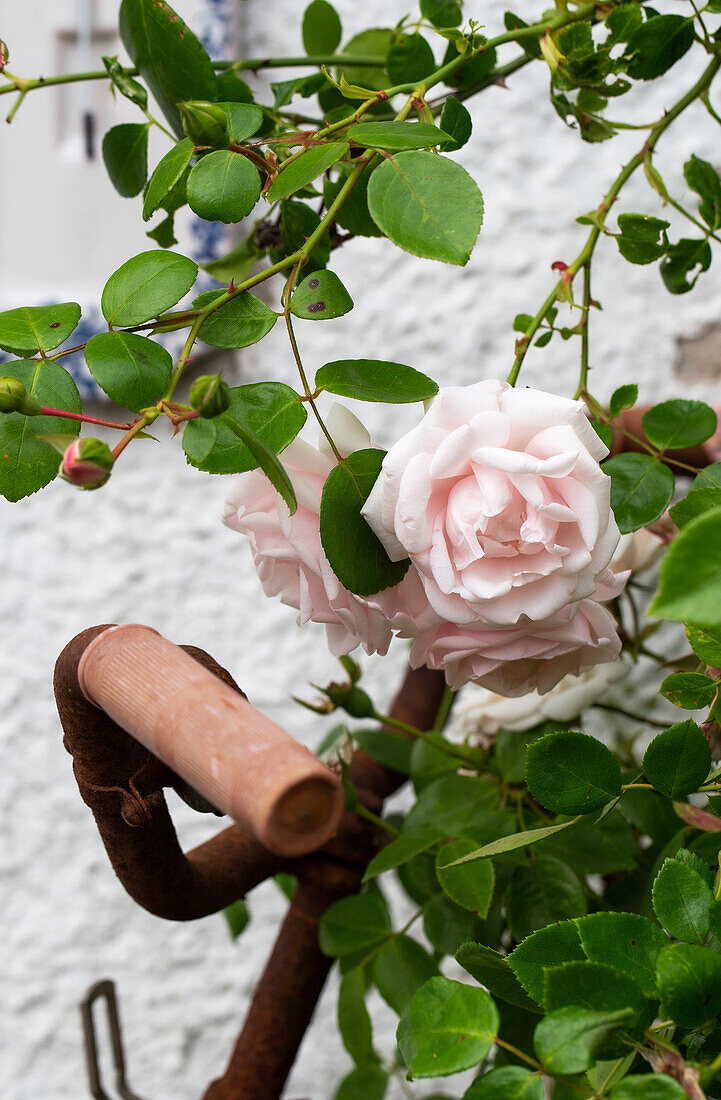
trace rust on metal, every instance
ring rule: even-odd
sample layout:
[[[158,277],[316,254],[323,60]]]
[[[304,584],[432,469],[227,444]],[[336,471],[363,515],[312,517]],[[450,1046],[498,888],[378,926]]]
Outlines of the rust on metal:
[[[187,798],[187,786],[155,757],[83,696],[78,683],[77,666],[86,647],[107,626],[98,626],[80,633],[62,652],[55,670],[55,691],[66,747],[73,757],[74,772],[83,799],[90,806],[114,870],[131,897],[150,912],[170,920],[190,920],[213,913],[239,899],[260,882],[284,869],[298,877],[299,885],[256,991],[246,1020],[224,1075],[210,1085],[204,1100],[278,1100],[333,962],[318,946],[318,926],[323,913],[333,902],[359,890],[366,865],[385,840],[377,827],[354,814],[346,813],[335,836],[318,852],[295,859],[282,859],[269,852],[248,832],[236,824],[187,854],[181,851],[165,800],[162,787],[173,786]],[[443,674],[423,669],[408,672],[390,713],[395,718],[417,728],[428,729],[433,725],[444,691]],[[377,814],[384,800],[402,785],[406,777],[383,766],[362,751],[355,754],[349,771],[361,801]],[[233,678],[206,653],[192,646],[183,649],[238,691]]]

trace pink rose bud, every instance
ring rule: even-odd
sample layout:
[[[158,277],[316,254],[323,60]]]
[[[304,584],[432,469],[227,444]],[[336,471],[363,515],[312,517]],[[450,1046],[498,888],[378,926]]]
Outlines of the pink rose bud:
[[[60,471],[62,477],[80,489],[91,490],[101,487],[109,478],[114,462],[111,450],[104,442],[91,438],[84,438],[74,441],[65,452]]]

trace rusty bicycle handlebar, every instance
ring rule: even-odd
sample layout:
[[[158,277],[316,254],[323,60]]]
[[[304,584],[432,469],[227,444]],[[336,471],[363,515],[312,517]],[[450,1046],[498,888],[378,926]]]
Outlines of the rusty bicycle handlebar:
[[[186,652],[147,626],[128,624],[106,628],[89,643],[78,663],[78,682],[83,695],[221,811],[253,833],[265,848],[281,856],[300,856],[320,848],[336,833],[345,804],[340,780],[309,751]]]

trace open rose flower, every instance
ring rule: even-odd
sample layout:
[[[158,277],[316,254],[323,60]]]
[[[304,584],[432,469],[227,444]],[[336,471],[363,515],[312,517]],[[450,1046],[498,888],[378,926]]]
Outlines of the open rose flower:
[[[505,628],[477,624],[463,625],[446,622],[421,632],[412,644],[411,663],[413,667],[426,666],[444,671],[448,685],[457,690],[470,680],[504,696],[522,696],[534,688],[540,695],[550,691],[568,674],[577,676],[592,665],[617,660],[621,651],[614,618],[608,610],[594,599],[586,599],[575,605],[568,605],[552,616],[539,622],[523,619]]]
[[[550,692],[540,695],[535,689],[520,697],[510,698],[471,683],[462,692],[453,709],[453,725],[456,735],[464,739],[470,737],[474,742],[489,745],[501,728],[516,731],[525,731],[547,720],[570,722],[606,692],[608,688],[628,674],[629,665],[619,660],[596,665],[578,675],[566,674]]]
[[[461,633],[470,647],[474,635],[483,648],[479,623],[530,632],[523,622],[541,623],[596,592],[597,578],[608,581],[607,569],[620,535],[610,508],[610,481],[598,464],[608,452],[585,418],[582,403],[528,389],[516,389],[496,380],[440,391],[419,425],[395,444],[384,459],[382,471],[363,509],[364,515],[394,561],[408,557],[419,570],[430,606],[444,622],[470,628]]]
[[[394,588],[362,600],[343,587],[331,568],[320,543],[319,520],[321,496],[325,480],[336,462],[327,450],[319,450],[297,437],[282,453],[282,461],[291,479],[299,505],[294,515],[260,469],[240,475],[230,491],[224,507],[224,524],[249,537],[254,563],[265,592],[299,611],[299,625],[310,620],[325,624],[330,651],[338,657],[362,645],[367,653],[387,653],[395,625],[408,627],[411,622],[429,620],[427,601],[417,577],[412,576]],[[370,446],[369,436],[358,420],[344,407],[335,405],[326,421],[342,454]]]

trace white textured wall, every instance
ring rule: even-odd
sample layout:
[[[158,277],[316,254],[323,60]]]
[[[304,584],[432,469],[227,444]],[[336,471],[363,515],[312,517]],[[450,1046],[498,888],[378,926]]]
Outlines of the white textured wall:
[[[291,612],[264,600],[242,541],[218,524],[224,484],[186,468],[178,445],[146,444],[133,446],[102,493],[82,495],[61,483],[18,505],[0,504],[3,611],[1,661],[3,690],[0,836],[4,899],[0,970],[4,978],[0,1091],[11,1100],[71,1100],[86,1095],[76,1004],[92,981],[111,975],[118,983],[132,1085],[145,1100],[194,1100],[224,1063],[285,905],[271,883],[251,895],[253,923],[237,945],[230,944],[221,916],[180,927],[160,922],[132,905],[114,880],[88,811],[78,797],[50,694],[53,661],[68,639],[83,627],[101,621],[145,620],[176,641],[202,645],[230,667],[254,702],[311,744],[321,735],[319,725],[288,698],[336,671],[318,630],[296,631]],[[558,120],[546,101],[544,70],[538,65],[511,78],[509,90],[491,89],[474,105],[475,137],[458,157],[480,182],[486,202],[486,223],[470,264],[462,270],[408,257],[384,241],[355,241],[333,261],[357,304],[353,313],[335,322],[299,324],[301,345],[310,371],[329,359],[360,354],[409,362],[448,385],[507,373],[512,349],[511,321],[516,311],[534,312],[550,286],[552,261],[573,259],[586,233],[572,219],[597,204],[602,192],[641,139],[628,133],[602,146],[586,146]],[[663,288],[655,266],[634,269],[620,261],[612,240],[601,242],[593,291],[605,309],[592,317],[593,387],[602,397],[627,378],[638,380],[647,399],[680,392],[693,396],[713,395],[712,383],[683,384],[674,375],[675,337],[693,338],[718,317],[719,277],[713,267],[692,295],[673,299]],[[331,1035],[333,1002],[326,996],[285,1095],[325,1100],[350,1064]],[[298,51],[297,0],[243,4],[248,55]],[[678,189],[680,163],[691,151],[714,160],[719,131],[698,105],[662,143],[660,164],[671,164],[667,182]],[[575,388],[575,346],[559,344],[529,357],[521,380],[564,393]],[[267,340],[242,355],[242,378],[294,380],[291,362],[280,325]],[[346,32],[398,20],[409,8],[405,0],[339,1]],[[653,119],[689,85],[697,62],[686,58],[663,87],[634,91],[643,118]],[[386,443],[418,410],[372,411],[379,442]],[[368,661],[380,694],[388,697],[404,655],[399,651],[382,667]],[[183,838],[194,844],[216,826],[183,809],[178,813]],[[619,209],[656,211],[650,194],[639,179],[625,193]],[[505,4],[469,0],[468,14],[499,27]],[[42,248],[23,260],[29,300],[44,274]],[[12,42],[26,72],[33,69],[30,47]],[[53,163],[45,157],[45,201],[52,202]],[[392,1051],[391,1014],[379,1046]],[[527,18],[537,9],[525,0],[515,6]],[[102,249],[103,226],[87,227]],[[34,218],[29,206],[12,217]]]

